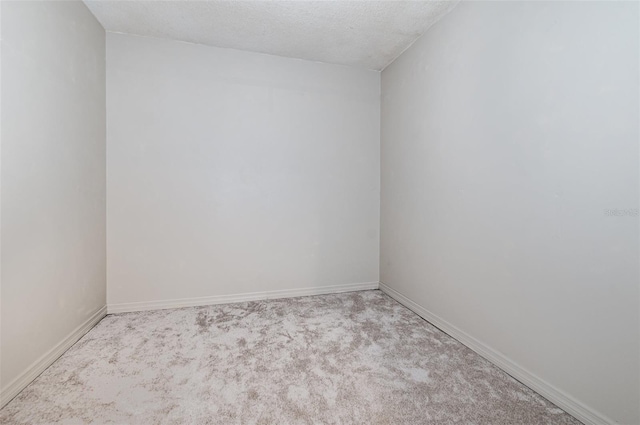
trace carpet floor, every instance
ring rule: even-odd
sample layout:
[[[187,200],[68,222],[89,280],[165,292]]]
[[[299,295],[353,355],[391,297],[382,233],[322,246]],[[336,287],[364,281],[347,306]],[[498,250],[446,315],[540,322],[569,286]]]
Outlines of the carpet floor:
[[[11,424],[422,424],[580,424],[575,419],[378,290],[349,293],[190,308],[110,315],[106,317],[0,412],[0,424]]]

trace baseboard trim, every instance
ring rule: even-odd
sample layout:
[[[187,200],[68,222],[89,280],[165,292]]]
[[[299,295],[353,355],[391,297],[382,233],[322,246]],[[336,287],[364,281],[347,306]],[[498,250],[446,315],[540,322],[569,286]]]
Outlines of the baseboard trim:
[[[89,318],[69,334],[61,341],[32,364],[21,374],[0,391],[0,409],[8,403],[14,398],[53,363],[103,318],[107,315],[107,306],[103,306]]]
[[[514,378],[541,395],[582,422],[587,425],[604,425],[617,423],[616,422],[582,403],[535,375],[501,353],[495,350],[443,319],[424,308],[384,283],[380,281],[379,289],[426,320],[501,369]]]
[[[166,309],[233,303],[261,300],[287,298],[336,293],[378,289],[380,282],[367,282],[360,283],[304,288],[247,293],[191,298],[173,299],[157,301],[124,303],[108,304],[107,310],[107,314],[114,314],[130,312]]]

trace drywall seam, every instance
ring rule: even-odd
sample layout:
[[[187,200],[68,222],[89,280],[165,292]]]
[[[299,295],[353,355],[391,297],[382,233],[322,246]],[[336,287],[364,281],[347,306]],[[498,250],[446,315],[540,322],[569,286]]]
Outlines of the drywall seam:
[[[498,367],[511,376],[558,406],[582,422],[586,425],[603,425],[616,423],[613,420],[585,405],[571,396],[540,378],[499,352],[421,306],[382,282],[380,282],[379,289],[435,326]]]
[[[258,292],[190,298],[173,299],[147,302],[140,302],[109,304],[107,307],[107,314],[166,309],[199,306],[234,303],[252,301],[287,298],[348,292],[367,290],[374,290],[379,288],[379,282],[365,282],[339,285],[304,288]]]
[[[390,65],[394,62],[415,44],[419,40],[423,37],[425,37],[429,30],[430,29],[452,11],[453,11],[458,4],[462,0],[449,0],[450,5],[449,5],[448,9],[443,12],[436,20],[429,24],[429,25],[420,36],[417,37],[408,45],[400,52],[383,66],[379,71],[382,72]]]
[[[83,323],[75,329],[56,345],[33,363],[22,373],[0,391],[0,408],[3,407],[15,397],[53,363],[90,330],[106,316],[107,312],[107,306],[105,305],[97,311]]]
[[[378,70],[408,44],[425,31],[429,26],[451,7],[452,1],[380,2],[217,2],[208,1],[196,2],[108,2],[97,0],[84,0],[86,4],[106,30],[127,34],[153,36],[166,39],[186,41],[211,46],[266,53],[287,57],[295,57],[328,63],[343,64]]]
[[[132,37],[140,37],[154,40],[169,41],[183,44],[208,48],[221,49],[244,53],[249,53],[269,57],[274,57],[297,61],[301,61],[305,63],[311,62],[316,64],[334,66],[351,69],[371,71],[381,73],[383,70],[366,68],[356,65],[328,62],[324,62],[319,60],[299,58],[301,57],[284,56],[277,54],[258,51],[247,50],[230,47],[221,47],[194,41],[190,41],[168,38],[159,36],[138,34],[134,34],[126,32],[108,30],[104,29],[106,34],[113,34]]]

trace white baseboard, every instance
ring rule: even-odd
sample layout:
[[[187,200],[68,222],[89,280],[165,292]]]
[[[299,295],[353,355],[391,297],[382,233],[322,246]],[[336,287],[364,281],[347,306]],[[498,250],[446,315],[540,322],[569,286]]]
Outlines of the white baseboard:
[[[28,367],[24,372],[3,388],[0,392],[0,408],[3,407],[16,396],[65,352],[101,320],[107,313],[107,307],[103,306],[88,319],[69,334],[60,342]]]
[[[285,290],[279,290],[237,294],[190,298],[175,299],[156,301],[124,303],[109,304],[107,308],[108,314],[165,309],[233,303],[271,299],[287,298],[336,293],[378,289],[379,282],[366,282],[360,283],[304,288]]]
[[[379,289],[432,324],[480,355],[528,387],[532,389],[585,424],[590,425],[600,425],[615,424],[613,420],[589,407],[535,375],[501,353],[495,350],[438,316],[432,313],[382,282],[380,282]]]

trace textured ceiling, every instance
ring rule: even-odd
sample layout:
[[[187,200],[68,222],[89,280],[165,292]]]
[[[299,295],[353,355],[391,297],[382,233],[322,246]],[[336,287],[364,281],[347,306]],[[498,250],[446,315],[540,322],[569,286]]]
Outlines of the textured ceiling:
[[[86,0],[84,1],[107,31],[157,37],[317,61],[382,70],[434,23],[455,6],[456,1],[194,1],[190,0],[156,1]]]

